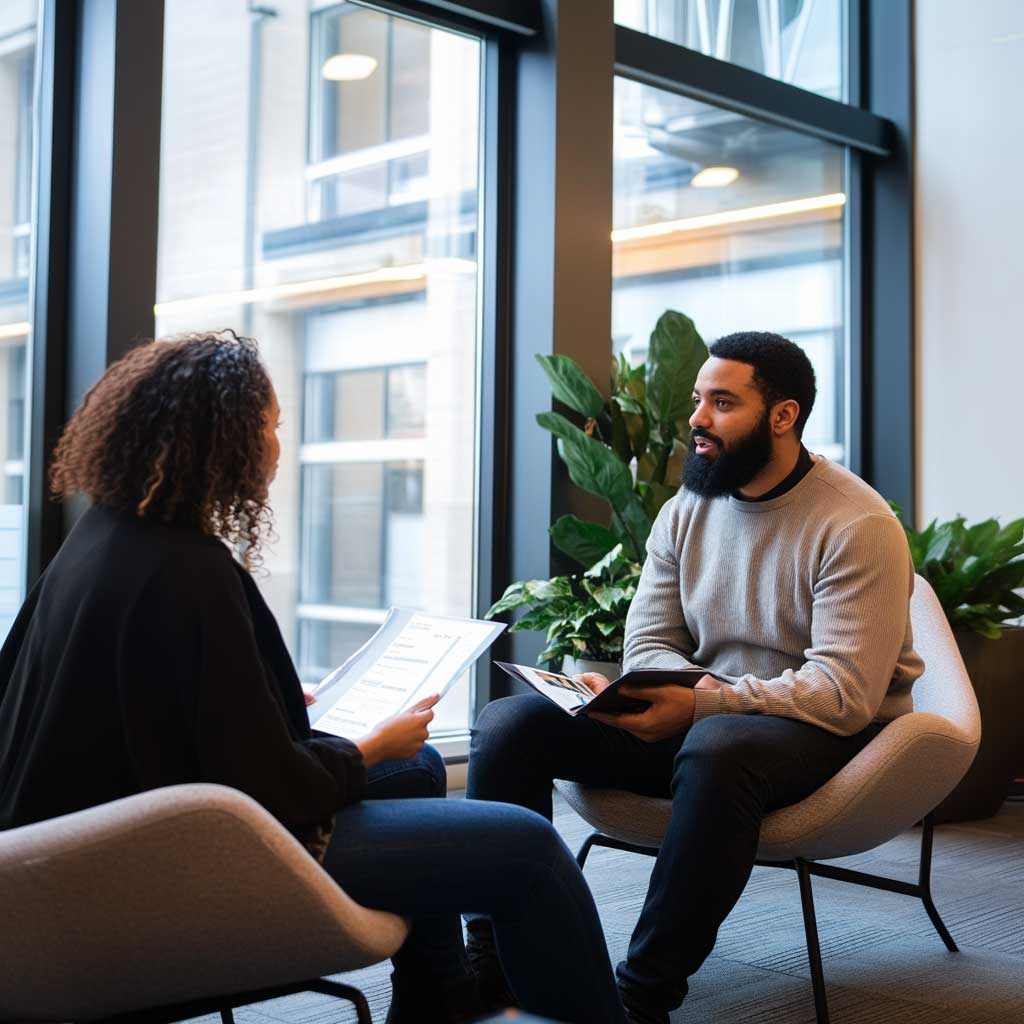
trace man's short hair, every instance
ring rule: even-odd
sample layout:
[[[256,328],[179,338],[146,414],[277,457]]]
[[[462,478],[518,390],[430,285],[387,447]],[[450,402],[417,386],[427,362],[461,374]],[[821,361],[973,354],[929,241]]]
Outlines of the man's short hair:
[[[764,398],[767,408],[782,400],[792,399],[798,403],[800,410],[794,425],[795,434],[799,439],[813,407],[816,394],[816,386],[814,370],[807,356],[799,346],[782,336],[768,332],[738,332],[720,338],[710,346],[709,352],[714,357],[742,362],[753,367],[753,382]]]

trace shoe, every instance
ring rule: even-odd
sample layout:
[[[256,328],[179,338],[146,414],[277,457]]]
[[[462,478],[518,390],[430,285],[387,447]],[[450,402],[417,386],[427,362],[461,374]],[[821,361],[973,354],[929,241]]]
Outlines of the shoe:
[[[670,1024],[668,1012],[652,1010],[638,1002],[634,996],[619,985],[619,995],[629,1024]]]
[[[434,981],[427,979],[419,983],[411,984],[394,970],[391,975],[392,997],[385,1024],[468,1024],[480,1020],[490,1012],[481,1000],[475,975],[469,974],[439,990]]]
[[[517,1009],[521,1006],[513,992],[502,967],[495,942],[492,923],[488,918],[474,917],[466,921],[467,932],[466,951],[477,981],[481,1002],[487,1012],[494,1013],[511,1008]]]

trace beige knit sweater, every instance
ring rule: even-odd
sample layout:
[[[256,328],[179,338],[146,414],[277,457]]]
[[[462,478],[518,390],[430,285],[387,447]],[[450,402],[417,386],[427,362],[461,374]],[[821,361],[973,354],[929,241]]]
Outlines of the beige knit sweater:
[[[767,714],[802,720],[839,734],[853,735],[874,720],[888,721],[912,710],[911,686],[924,667],[913,647],[908,610],[914,572],[903,530],[880,495],[843,467],[818,457],[807,475],[787,493],[764,502],[700,498],[684,489],[664,506],[652,529],[641,581],[627,618],[623,668],[702,666],[731,682],[717,691],[696,690],[695,721],[714,713]]]

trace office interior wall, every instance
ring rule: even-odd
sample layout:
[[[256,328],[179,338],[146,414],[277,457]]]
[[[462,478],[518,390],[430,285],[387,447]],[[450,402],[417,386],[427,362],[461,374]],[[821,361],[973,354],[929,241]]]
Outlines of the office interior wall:
[[[1004,520],[1024,516],[1024,464],[1021,456],[1024,415],[1024,211],[1020,169],[1024,161],[1024,120],[1019,109],[1024,98],[1024,4],[1016,0],[985,0],[967,5],[960,0],[921,0],[916,5],[916,170],[918,523],[961,513],[973,520],[995,515]]]

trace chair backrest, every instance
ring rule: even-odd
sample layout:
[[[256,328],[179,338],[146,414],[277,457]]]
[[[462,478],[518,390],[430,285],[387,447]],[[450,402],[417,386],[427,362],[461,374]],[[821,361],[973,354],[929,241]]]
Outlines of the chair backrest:
[[[916,575],[910,610],[914,647],[924,662],[925,672],[913,685],[914,710],[934,713],[951,721],[963,730],[966,737],[976,742],[980,738],[981,724],[977,700],[957,644],[945,614],[932,588],[922,576]]]
[[[226,787],[200,784],[159,789],[40,823],[0,833],[0,1020],[78,1020],[301,981],[378,962],[398,950],[408,930],[400,918],[361,907],[347,896],[273,817],[247,796]]]

